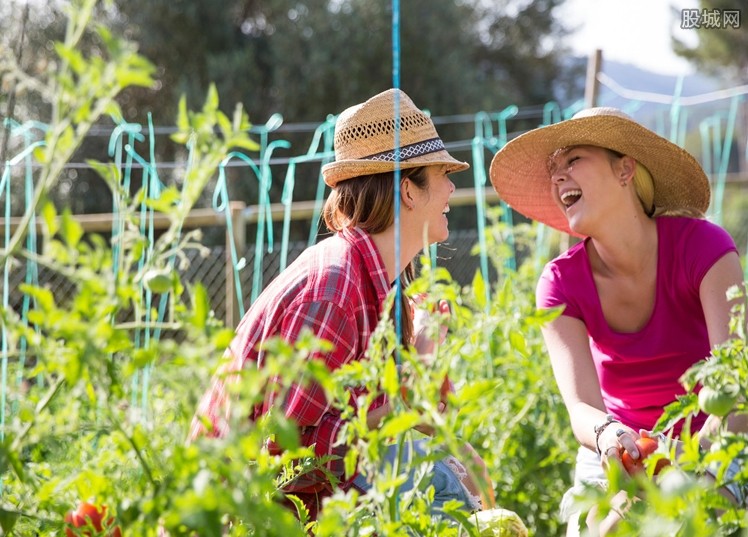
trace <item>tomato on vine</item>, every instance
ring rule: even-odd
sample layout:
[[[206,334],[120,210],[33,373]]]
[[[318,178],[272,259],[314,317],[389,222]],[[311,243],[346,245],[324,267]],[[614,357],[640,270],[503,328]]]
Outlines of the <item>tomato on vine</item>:
[[[733,409],[738,398],[738,390],[734,389],[733,385],[725,385],[718,389],[704,386],[700,391],[698,397],[699,406],[702,411],[708,414],[723,417],[730,413]]]
[[[75,511],[70,511],[65,515],[64,520],[67,524],[75,528],[82,528],[81,531],[76,532],[69,527],[64,528],[66,537],[87,536],[92,536],[90,529],[95,530],[96,534],[104,530],[108,530],[107,537],[121,537],[121,531],[119,526],[115,525],[115,521],[113,517],[106,518],[107,506],[105,505],[98,506],[88,502],[81,502]]]

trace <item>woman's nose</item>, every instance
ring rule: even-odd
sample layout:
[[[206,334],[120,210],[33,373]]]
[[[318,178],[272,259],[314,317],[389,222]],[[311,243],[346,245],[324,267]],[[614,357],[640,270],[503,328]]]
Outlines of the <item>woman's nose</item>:
[[[565,181],[566,177],[566,171],[561,169],[557,170],[551,174],[551,182],[555,185],[556,185],[560,182],[561,182]]]
[[[451,179],[449,180],[450,190],[450,195],[454,193],[456,189],[455,185]]]

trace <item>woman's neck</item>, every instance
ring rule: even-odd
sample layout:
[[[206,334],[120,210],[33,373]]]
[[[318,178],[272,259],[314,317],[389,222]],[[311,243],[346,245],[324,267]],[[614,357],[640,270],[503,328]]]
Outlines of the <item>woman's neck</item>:
[[[588,252],[593,269],[597,274],[605,276],[635,276],[652,267],[652,262],[656,259],[658,240],[656,219],[646,218],[631,221],[626,227],[610,227],[607,232],[591,238],[588,247]]]
[[[384,231],[376,234],[371,234],[372,240],[376,246],[382,258],[387,273],[388,281],[394,282],[407,265],[415,258],[422,246],[420,245],[405,233],[401,233],[398,238],[400,243],[399,254],[399,265],[396,261],[396,245],[395,226],[393,225]]]

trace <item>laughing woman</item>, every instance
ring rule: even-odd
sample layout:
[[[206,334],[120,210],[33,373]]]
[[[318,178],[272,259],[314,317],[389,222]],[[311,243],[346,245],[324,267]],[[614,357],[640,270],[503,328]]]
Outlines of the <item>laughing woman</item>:
[[[448,174],[469,168],[467,163],[457,161],[447,152],[430,119],[400,90],[388,90],[342,112],[335,125],[335,161],[324,166],[322,171],[325,182],[332,190],[324,205],[324,223],[334,235],[309,248],[265,289],[243,318],[226,354],[227,358],[201,402],[190,433],[191,440],[203,435],[223,437],[229,428],[230,404],[226,378],[244,368],[261,368],[267,358],[261,345],[276,335],[293,344],[305,328],[334,345],[334,350],[311,356],[323,361],[330,370],[365,359],[370,337],[379,322],[385,299],[398,279],[406,283],[413,272],[412,261],[424,246],[424,236],[430,244],[447,240],[449,233],[447,215],[450,198],[455,188]],[[267,393],[264,402],[255,409],[251,419],[259,419],[275,404],[299,426],[302,444],[313,448],[317,457],[336,456],[326,464],[328,473],[314,472],[289,483],[283,491],[304,499],[314,519],[323,499],[334,490],[328,475],[332,475],[344,491],[352,487],[364,492],[372,486],[362,475],[346,477],[344,459],[347,447],[336,442],[345,420],[338,409],[333,407],[318,384],[303,387],[295,384],[284,401],[275,401],[275,393]],[[451,456],[435,462],[431,482],[435,489],[434,507],[437,511],[446,500],[459,500],[471,511],[480,508],[479,489],[462,464]],[[411,318],[409,305],[403,293],[402,335],[404,344],[413,346],[420,354],[429,353],[430,338],[421,337],[424,328]],[[391,410],[390,402],[381,394],[368,410],[369,427],[374,429]],[[401,178],[396,195],[394,185],[396,123],[392,114],[399,99],[400,121]],[[394,210],[396,202],[401,210],[399,260],[396,256],[396,236]],[[351,405],[362,389],[352,389]],[[269,440],[268,449],[275,452],[278,448]],[[483,462],[472,452],[477,464]],[[397,274],[396,266],[406,269]],[[420,443],[411,447],[419,452]]]
[[[593,108],[561,123],[536,129],[511,141],[495,156],[490,169],[492,183],[503,200],[521,213],[540,222],[584,239],[544,267],[536,292],[538,308],[564,307],[561,315],[544,327],[543,334],[559,389],[569,413],[573,432],[581,445],[577,457],[574,488],[562,500],[562,514],[570,520],[568,535],[575,535],[578,528],[570,499],[583,483],[605,483],[604,465],[627,452],[635,460],[640,456],[634,441],[652,429],[665,407],[685,391],[678,379],[689,367],[708,356],[713,347],[729,339],[730,308],[725,291],[742,281],[742,271],[734,241],[723,229],[702,218],[711,198],[707,177],[697,161],[683,149],[642,126],[615,108]],[[712,431],[719,419],[701,414],[692,421],[692,430]],[[723,492],[733,501],[744,506],[745,490],[733,485]],[[614,513],[597,528],[602,534],[617,521]],[[745,424],[733,417],[728,425],[737,430],[746,430]],[[677,437],[683,424],[677,424],[672,433]],[[708,435],[700,436],[704,446]],[[737,461],[731,471],[740,470]]]

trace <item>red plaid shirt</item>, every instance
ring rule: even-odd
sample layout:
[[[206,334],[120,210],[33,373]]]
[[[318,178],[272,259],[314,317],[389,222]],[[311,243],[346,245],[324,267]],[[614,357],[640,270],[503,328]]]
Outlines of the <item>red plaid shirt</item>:
[[[236,335],[227,351],[228,359],[214,377],[210,388],[202,398],[190,431],[190,440],[204,434],[219,437],[227,433],[230,407],[226,382],[231,373],[246,367],[262,367],[265,355],[257,346],[268,339],[279,335],[289,342],[295,341],[303,328],[309,327],[316,336],[334,344],[334,351],[316,355],[332,370],[352,361],[363,359],[369,339],[379,320],[382,305],[389,288],[386,271],[381,257],[370,236],[358,228],[344,230],[308,249],[264,290],[239,324]],[[321,387],[315,384],[302,387],[294,384],[282,405],[286,416],[294,420],[300,427],[303,445],[314,447],[316,456],[336,455],[342,458],[345,454],[345,446],[333,446],[343,423],[338,409],[332,408]],[[331,489],[323,473],[305,475],[287,488],[287,492],[315,492]],[[340,458],[326,464],[331,473],[342,480],[344,476],[344,462]],[[273,393],[268,393],[263,403],[255,411],[255,420],[275,403]],[[212,430],[206,431],[198,416],[204,416],[212,425]],[[371,408],[381,406],[385,401],[383,396],[377,399]],[[356,392],[349,402],[354,406]],[[346,489],[350,481],[340,483]]]

